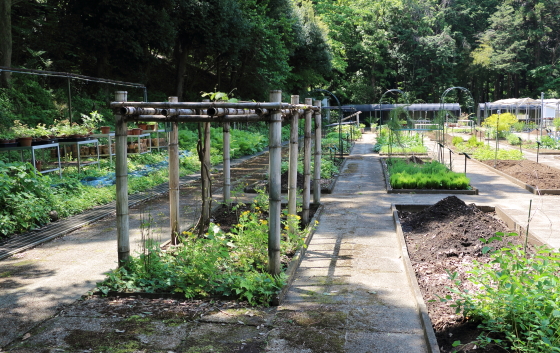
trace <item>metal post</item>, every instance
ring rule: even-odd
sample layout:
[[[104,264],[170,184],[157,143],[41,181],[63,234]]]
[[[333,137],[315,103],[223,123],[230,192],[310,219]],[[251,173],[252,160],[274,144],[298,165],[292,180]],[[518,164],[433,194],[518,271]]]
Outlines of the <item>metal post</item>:
[[[280,236],[281,224],[280,220],[281,210],[281,183],[280,179],[281,171],[281,130],[282,118],[280,110],[272,110],[269,123],[269,212],[268,257],[268,270],[270,274],[277,275],[281,272],[280,253]],[[270,102],[281,102],[282,90],[275,90],[270,92]]]
[[[129,234],[128,188],[127,147],[127,124],[124,115],[115,115],[116,123],[115,141],[116,179],[116,210],[117,232],[118,258],[118,263],[119,267],[124,265],[128,261],[130,253]],[[125,102],[127,99],[127,91],[117,91],[115,94],[115,101]]]
[[[499,126],[500,110],[497,110],[498,118],[497,116],[496,134],[496,144],[495,159],[494,168],[496,168],[497,162],[498,145],[499,131]]]
[[[169,192],[170,214],[171,243],[176,246],[180,240],[178,238],[180,233],[179,220],[180,194],[179,169],[178,134],[178,123],[175,121],[171,123],[172,128],[169,137],[168,151],[169,155]],[[178,97],[168,97],[168,102],[178,102]]]
[[[68,107],[69,119],[71,125],[72,123],[72,107],[71,88],[71,79],[69,75],[67,78],[67,87],[68,103]],[[125,97],[126,99],[126,94]]]

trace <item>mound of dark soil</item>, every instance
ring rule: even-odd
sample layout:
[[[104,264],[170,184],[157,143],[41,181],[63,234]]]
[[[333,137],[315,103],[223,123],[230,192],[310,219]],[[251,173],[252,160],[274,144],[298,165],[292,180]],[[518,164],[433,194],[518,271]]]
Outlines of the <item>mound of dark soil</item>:
[[[466,320],[447,303],[443,303],[439,299],[454,294],[448,289],[455,285],[447,273],[458,273],[456,278],[462,282],[461,290],[471,290],[475,289],[470,283],[465,281],[475,259],[479,262],[487,262],[490,255],[481,253],[484,246],[490,246],[495,249],[503,247],[511,243],[520,244],[524,241],[519,237],[503,237],[503,241],[496,241],[485,245],[479,238],[488,239],[494,236],[496,232],[509,233],[507,226],[492,213],[486,213],[476,208],[474,204],[468,205],[455,196],[449,196],[432,206],[418,213],[400,212],[401,222],[411,261],[428,310],[442,352],[451,352],[457,349],[452,347],[453,341],[472,342],[480,332],[476,324]],[[491,346],[483,348],[471,344],[463,347],[460,352],[505,352],[500,348]]]

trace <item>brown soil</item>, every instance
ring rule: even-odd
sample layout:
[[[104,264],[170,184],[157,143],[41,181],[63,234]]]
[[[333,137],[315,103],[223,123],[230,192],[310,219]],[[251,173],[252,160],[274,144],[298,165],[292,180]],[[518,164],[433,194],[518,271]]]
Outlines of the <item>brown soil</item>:
[[[482,248],[488,245],[495,249],[503,247],[510,243],[522,243],[521,237],[508,237],[490,244],[483,244],[479,239],[490,239],[497,231],[508,233],[507,226],[492,213],[485,213],[476,208],[474,204],[467,205],[455,196],[449,196],[429,208],[417,213],[400,212],[402,227],[409,253],[438,341],[442,353],[451,352],[481,352],[490,353],[497,352],[504,353],[503,349],[493,346],[482,348],[472,343],[482,331],[477,328],[477,323],[466,320],[462,315],[455,313],[455,308],[450,307],[450,303],[442,303],[439,299],[454,294],[447,288],[454,287],[454,282],[450,279],[447,271],[458,274],[456,279],[461,281],[460,290],[475,290],[473,285],[465,281],[468,277],[467,271],[471,270],[473,260],[484,263],[489,260],[488,253],[483,255]],[[454,341],[459,341],[466,345],[456,348],[451,347]]]
[[[543,164],[528,160],[498,160],[495,168],[525,183],[542,190],[560,189],[560,170]],[[494,166],[494,160],[482,161],[482,162],[490,166]]]

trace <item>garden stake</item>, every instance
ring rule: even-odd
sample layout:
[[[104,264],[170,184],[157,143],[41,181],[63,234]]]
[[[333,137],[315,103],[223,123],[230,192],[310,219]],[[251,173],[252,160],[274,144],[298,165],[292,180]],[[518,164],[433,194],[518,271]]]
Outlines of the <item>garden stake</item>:
[[[532,198],[530,201],[529,209],[528,220],[526,230],[526,235],[524,245],[524,251],[526,257],[527,255],[527,246],[529,231],[530,218],[531,214]]]
[[[517,137],[519,138],[520,152],[521,154],[522,152],[522,141],[521,137]]]
[[[539,155],[541,142],[537,141],[537,156],[536,163],[538,164]]]

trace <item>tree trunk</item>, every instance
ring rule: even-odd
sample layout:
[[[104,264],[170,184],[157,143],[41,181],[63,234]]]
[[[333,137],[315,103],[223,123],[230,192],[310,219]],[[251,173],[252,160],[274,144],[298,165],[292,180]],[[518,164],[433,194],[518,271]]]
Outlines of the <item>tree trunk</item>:
[[[0,66],[11,67],[12,47],[11,16],[11,10],[12,0],[0,0]],[[0,75],[0,87],[9,87],[10,76],[11,76],[9,72],[2,72]]]
[[[175,94],[179,99],[180,102],[182,100],[185,77],[187,66],[188,54],[189,52],[186,47],[185,47],[178,42],[176,50],[177,54],[176,59],[177,60],[176,67],[176,83]]]

